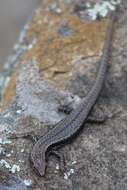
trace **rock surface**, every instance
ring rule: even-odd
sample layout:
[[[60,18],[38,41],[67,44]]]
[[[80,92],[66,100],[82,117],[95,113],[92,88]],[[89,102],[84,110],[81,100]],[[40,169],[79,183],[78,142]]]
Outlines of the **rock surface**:
[[[94,109],[103,111],[114,116],[102,124],[86,124],[79,136],[70,143],[60,149],[64,153],[66,162],[66,170],[64,174],[60,174],[58,161],[50,156],[45,178],[41,178],[35,173],[29,161],[29,156],[33,143],[28,139],[20,138],[8,140],[7,138],[10,133],[21,135],[23,133],[27,133],[31,132],[36,135],[41,133],[44,134],[54,124],[67,115],[58,111],[59,105],[71,104],[74,109],[94,83],[96,77],[99,60],[104,42],[105,33],[109,18],[105,19],[99,18],[99,20],[93,21],[86,16],[86,7],[82,1],[70,0],[61,1],[59,0],[49,1],[44,0],[41,5],[37,10],[31,22],[27,25],[13,56],[11,56],[5,71],[6,80],[4,80],[4,87],[2,90],[2,94],[0,122],[0,164],[9,171],[7,184],[1,174],[0,181],[0,188],[11,190],[11,186],[13,183],[9,183],[12,176],[12,181],[16,181],[13,177],[14,173],[20,177],[24,182],[25,186],[21,184],[21,189],[46,190],[64,190],[68,189],[77,190],[110,190],[127,190],[127,100],[126,96],[127,90],[126,77],[127,79],[126,57],[127,45],[126,41],[127,25],[126,19],[127,15],[127,1],[122,1],[120,5],[120,9],[118,13],[118,20],[115,26],[114,38],[112,52],[112,58],[110,62],[105,85]],[[11,63],[11,70],[7,68]],[[9,189],[8,183],[11,184]],[[92,3],[93,1],[87,1]]]

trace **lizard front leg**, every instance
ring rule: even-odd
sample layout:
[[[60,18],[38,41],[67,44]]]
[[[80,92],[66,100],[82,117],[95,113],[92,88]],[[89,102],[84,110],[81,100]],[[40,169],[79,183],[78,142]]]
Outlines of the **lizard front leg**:
[[[99,115],[101,114],[95,114],[93,115],[89,115],[87,119],[87,122],[90,123],[103,123],[109,118],[108,115],[104,114]]]
[[[108,114],[104,114],[102,111],[101,114],[99,110],[97,113],[93,111],[92,112],[88,117],[87,120],[88,123],[102,123],[106,121],[109,117]],[[66,114],[70,114],[73,109],[71,105],[70,104],[68,105],[63,105],[58,108],[58,111],[62,112]]]

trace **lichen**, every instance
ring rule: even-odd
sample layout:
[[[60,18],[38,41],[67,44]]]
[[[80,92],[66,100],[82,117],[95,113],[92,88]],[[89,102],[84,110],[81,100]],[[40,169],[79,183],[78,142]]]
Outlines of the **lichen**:
[[[95,4],[92,8],[92,6],[90,7],[89,5],[88,10],[88,15],[93,19],[91,20],[96,20],[98,16],[105,17],[106,17],[109,12],[110,11],[114,11],[117,5],[120,4],[120,0],[115,1],[113,0],[111,2],[107,1],[100,2],[96,3]]]

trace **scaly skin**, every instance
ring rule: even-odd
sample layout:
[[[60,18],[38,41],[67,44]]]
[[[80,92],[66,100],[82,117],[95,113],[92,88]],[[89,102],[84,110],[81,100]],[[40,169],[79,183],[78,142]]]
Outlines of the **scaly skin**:
[[[56,124],[53,129],[48,132],[37,141],[34,146],[31,153],[31,157],[30,158],[32,162],[34,167],[42,177],[45,173],[46,163],[46,154],[50,148],[55,145],[67,140],[75,135],[80,129],[87,120],[88,114],[89,114],[97,99],[98,98],[103,85],[106,74],[108,62],[110,51],[113,29],[113,25],[115,17],[115,12],[111,17],[110,23],[107,30],[106,35],[105,43],[103,49],[102,55],[100,59],[100,66],[97,77],[95,83],[92,88],[89,92],[88,94],[78,106],[77,108],[70,113],[67,117]]]

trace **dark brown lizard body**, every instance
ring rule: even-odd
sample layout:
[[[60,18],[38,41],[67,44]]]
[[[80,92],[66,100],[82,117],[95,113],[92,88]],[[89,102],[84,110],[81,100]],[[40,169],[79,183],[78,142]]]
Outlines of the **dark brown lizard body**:
[[[31,158],[30,158],[32,162],[34,167],[39,173],[42,177],[45,173],[46,163],[46,152],[47,154],[49,148],[51,148],[55,145],[67,140],[72,137],[78,132],[85,122],[87,122],[87,118],[99,95],[102,88],[103,84],[106,74],[109,56],[111,44],[112,36],[113,24],[115,16],[115,12],[111,18],[110,23],[107,30],[105,42],[103,49],[102,55],[100,61],[100,66],[97,77],[95,83],[92,88],[89,92],[88,94],[78,106],[75,111],[74,109],[65,119],[64,119],[56,124],[53,129],[48,132],[37,141],[34,146],[31,153]]]

